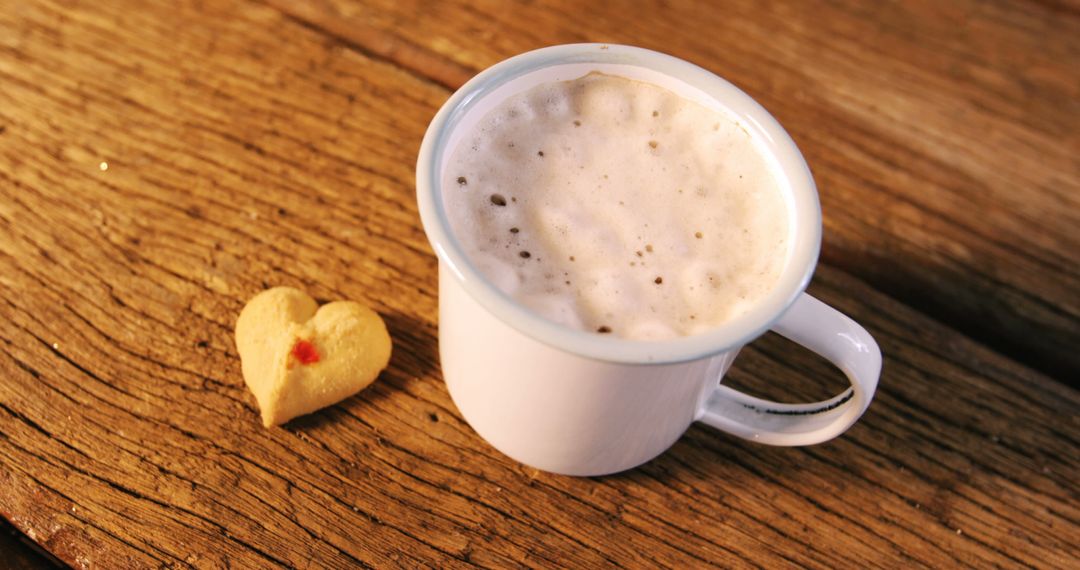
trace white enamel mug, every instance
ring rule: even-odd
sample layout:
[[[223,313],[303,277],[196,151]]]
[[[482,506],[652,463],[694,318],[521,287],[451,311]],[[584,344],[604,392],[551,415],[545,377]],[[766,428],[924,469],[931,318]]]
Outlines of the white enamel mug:
[[[639,466],[668,449],[696,420],[736,436],[766,444],[791,446],[821,443],[843,433],[864,413],[872,398],[880,375],[881,353],[874,339],[853,320],[803,292],[816,265],[821,239],[821,214],[815,185],[806,162],[790,137],[765,109],[732,84],[693,64],[653,51],[618,45],[578,44],[543,48],[505,60],[480,73],[455,93],[435,116],[424,138],[417,163],[417,196],[424,229],[439,259],[439,339],[442,373],[454,402],[467,422],[490,444],[515,460],[549,472],[581,476],[605,475]],[[791,233],[787,262],[775,290],[747,312],[706,333],[664,341],[636,341],[567,328],[536,315],[500,291],[477,270],[451,232],[442,196],[443,171],[456,145],[480,118],[508,97],[545,82],[574,79],[594,70],[653,83],[728,115],[743,125],[777,172],[788,203]],[[828,401],[800,405],[780,404],[749,396],[720,384],[741,347],[770,329],[830,360],[848,376],[852,387]]]

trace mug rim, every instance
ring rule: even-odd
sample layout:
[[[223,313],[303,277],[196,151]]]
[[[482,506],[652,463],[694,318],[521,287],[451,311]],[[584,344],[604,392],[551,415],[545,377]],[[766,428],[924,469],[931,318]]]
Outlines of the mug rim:
[[[766,332],[803,293],[815,269],[821,245],[821,212],[816,186],[807,163],[790,136],[768,111],[743,91],[712,72],[684,60],[643,48],[612,44],[587,43],[550,46],[514,56],[485,69],[463,85],[440,108],[425,133],[417,159],[416,188],[420,217],[426,234],[440,262],[440,280],[444,266],[470,296],[486,310],[526,336],[569,353],[598,360],[630,364],[668,364],[701,359],[740,347]],[[767,149],[784,175],[791,194],[792,233],[789,259],[775,288],[747,312],[705,332],[666,340],[633,340],[567,327],[533,312],[493,285],[471,262],[450,229],[443,202],[441,164],[453,129],[479,99],[507,82],[546,67],[575,63],[617,64],[648,68],[697,88],[737,116],[746,119],[744,127]]]

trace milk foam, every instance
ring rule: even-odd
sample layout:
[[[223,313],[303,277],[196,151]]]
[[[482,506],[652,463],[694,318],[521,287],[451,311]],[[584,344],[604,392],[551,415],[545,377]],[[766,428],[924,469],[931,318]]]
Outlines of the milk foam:
[[[721,324],[745,311],[775,287],[788,253],[788,209],[776,177],[745,131],[725,114],[704,107],[655,85],[594,72],[573,81],[546,83],[505,100],[479,121],[453,152],[443,177],[443,196],[451,227],[473,264],[501,290],[542,315],[567,326],[635,339],[662,339],[698,333]]]

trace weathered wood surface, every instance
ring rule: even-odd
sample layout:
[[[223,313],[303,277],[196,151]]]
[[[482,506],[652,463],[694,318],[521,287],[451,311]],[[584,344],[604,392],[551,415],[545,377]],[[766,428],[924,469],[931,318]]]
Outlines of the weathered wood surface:
[[[502,5],[199,3],[168,8],[132,3],[17,2],[0,8],[0,514],[63,561],[76,566],[625,566],[1070,566],[1080,555],[1080,504],[1076,480],[1080,395],[1060,382],[1077,371],[1077,104],[1076,12],[1053,5],[829,5],[672,7],[646,15],[592,3],[576,16],[560,4]],[[412,183],[415,154],[426,124],[452,88],[491,62],[535,46],[577,40],[617,41],[658,48],[717,70],[763,101],[793,133],[819,177],[826,222],[825,260],[810,291],[864,322],[879,339],[887,358],[879,397],[859,425],[841,439],[809,449],[768,449],[695,427],[661,459],[621,476],[578,480],[539,473],[499,456],[461,421],[442,384],[436,360],[435,262],[417,220]],[[241,380],[230,328],[245,299],[268,284],[294,284],[323,299],[348,298],[369,302],[386,317],[396,344],[391,367],[374,387],[334,408],[266,431]],[[834,371],[802,351],[770,337],[745,351],[730,380],[744,388],[794,400],[826,396],[840,385]]]

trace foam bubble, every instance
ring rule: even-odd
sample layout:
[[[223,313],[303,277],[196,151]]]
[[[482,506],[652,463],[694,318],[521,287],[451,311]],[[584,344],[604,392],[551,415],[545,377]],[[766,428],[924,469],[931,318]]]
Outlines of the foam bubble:
[[[482,252],[478,252],[473,255],[472,260],[478,270],[488,278],[500,290],[509,295],[514,296],[522,286],[523,279],[521,274],[513,268],[513,266],[494,255]]]
[[[677,331],[667,324],[658,319],[637,319],[632,322],[626,331],[622,332],[620,336],[641,340],[664,340],[676,338],[682,336]]]
[[[573,299],[567,295],[544,294],[528,294],[518,298],[525,306],[557,323],[573,328],[581,329],[585,326],[580,316],[579,309]]]

